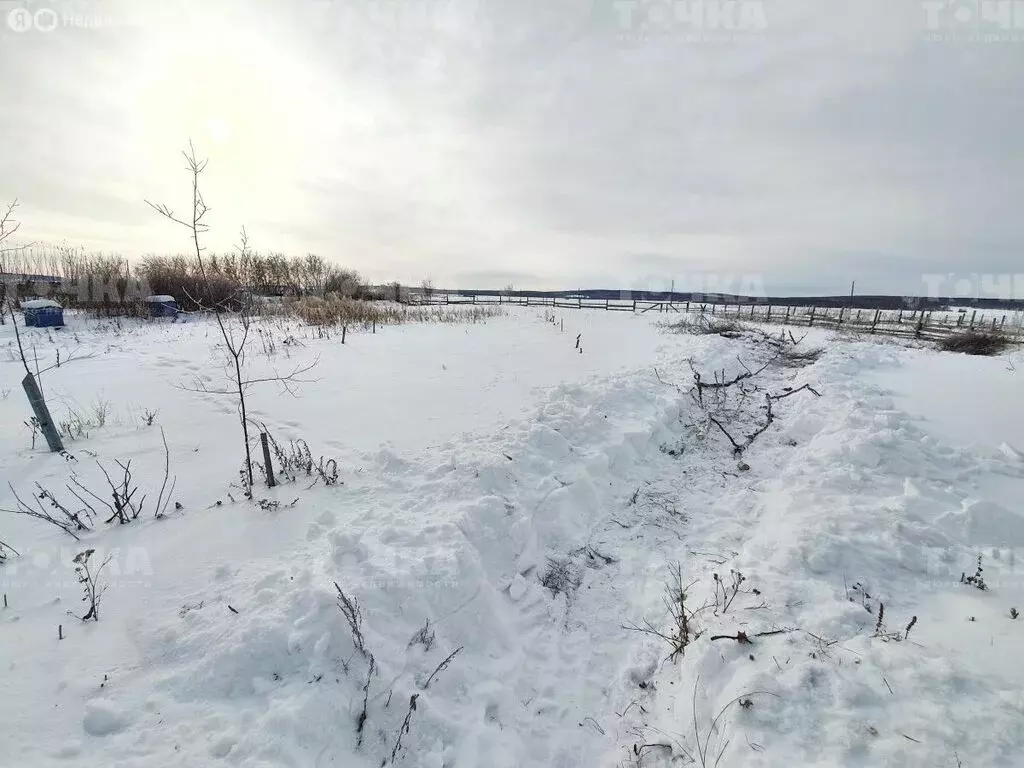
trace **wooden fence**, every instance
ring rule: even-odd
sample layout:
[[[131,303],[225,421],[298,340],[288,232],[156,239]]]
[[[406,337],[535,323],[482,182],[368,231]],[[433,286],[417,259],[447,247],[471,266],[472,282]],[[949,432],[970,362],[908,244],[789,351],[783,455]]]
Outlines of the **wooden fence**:
[[[848,330],[876,334],[937,340],[951,333],[966,330],[999,331],[1020,342],[1024,342],[1024,311],[943,310],[887,310],[850,307],[829,307],[774,305],[759,303],[730,303],[674,301],[655,301],[619,298],[591,299],[586,298],[502,295],[472,295],[439,293],[429,295],[415,294],[409,297],[414,304],[475,305],[497,306],[502,305],[632,312],[637,314],[656,313],[694,313],[749,322]]]

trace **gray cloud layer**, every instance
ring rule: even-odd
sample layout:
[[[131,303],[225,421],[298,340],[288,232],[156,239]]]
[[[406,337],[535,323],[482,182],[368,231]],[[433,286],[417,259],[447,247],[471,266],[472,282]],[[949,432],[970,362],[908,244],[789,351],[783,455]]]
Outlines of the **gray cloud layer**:
[[[489,287],[643,286],[705,289],[710,280],[759,279],[767,291],[845,291],[853,278],[863,291],[909,293],[922,290],[922,274],[1021,273],[1022,222],[1024,29],[983,28],[998,40],[971,40],[980,28],[918,2],[774,0],[719,5],[747,21],[745,30],[699,29],[694,19],[714,20],[694,3],[393,0],[152,3],[4,3],[0,10],[55,8],[60,16],[56,30],[0,31],[0,198],[21,197],[26,231],[36,238],[70,241],[130,255],[183,248],[179,232],[155,219],[141,201],[152,197],[184,208],[188,186],[177,151],[191,137],[211,161],[206,181],[214,249],[228,248],[243,223],[261,248],[324,254],[379,279],[433,277],[435,283]]]

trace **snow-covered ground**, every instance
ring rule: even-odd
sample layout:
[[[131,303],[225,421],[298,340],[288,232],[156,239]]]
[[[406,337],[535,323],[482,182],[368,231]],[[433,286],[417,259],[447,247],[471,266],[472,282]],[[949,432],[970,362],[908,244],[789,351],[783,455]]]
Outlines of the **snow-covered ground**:
[[[0,326],[0,507],[15,506],[8,482],[27,500],[37,483],[64,499],[71,472],[93,489],[103,479],[96,464],[127,460],[151,499],[160,489],[167,436],[180,509],[83,534],[81,543],[36,519],[0,514],[0,538],[21,552],[0,567],[0,765],[49,766],[488,766],[1020,766],[1024,757],[1024,620],[1010,618],[1011,607],[1023,610],[1024,357],[978,359],[818,334],[827,352],[812,367],[767,369],[758,380],[773,393],[808,383],[816,389],[776,401],[774,424],[737,460],[723,434],[699,421],[689,365],[736,374],[765,355],[745,340],[667,334],[648,315],[566,310],[552,324],[543,310],[512,309],[482,324],[392,326],[323,340],[309,329],[268,324],[257,338],[249,362],[255,377],[320,360],[294,398],[267,383],[251,390],[252,415],[282,441],[304,439],[314,455],[337,459],[342,484],[329,487],[307,480],[255,492],[269,509],[244,500],[238,487],[240,432],[232,399],[181,388],[219,371],[215,324],[195,319],[183,323],[99,322],[72,315],[63,331],[28,329],[24,337],[41,366],[78,357],[41,377],[58,422],[73,410],[97,424],[67,444],[72,460],[32,448],[11,325]],[[99,622],[83,623],[71,558],[87,547],[112,556]],[[681,656],[645,628],[672,634],[664,590],[677,563],[695,636]],[[335,584],[360,604],[365,653],[357,651]],[[715,607],[716,583],[731,585],[735,571],[745,578],[728,608]],[[961,584],[982,556],[987,591]]]

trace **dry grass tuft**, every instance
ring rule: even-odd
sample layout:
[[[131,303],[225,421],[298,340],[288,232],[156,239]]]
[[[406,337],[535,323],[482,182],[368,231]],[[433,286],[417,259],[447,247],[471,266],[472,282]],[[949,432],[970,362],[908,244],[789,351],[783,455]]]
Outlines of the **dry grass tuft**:
[[[373,325],[391,325],[422,322],[435,323],[476,323],[505,314],[503,308],[478,306],[462,307],[436,306],[412,307],[389,302],[366,302],[330,295],[325,299],[310,297],[287,303],[286,308],[308,325],[320,327],[334,327],[341,326],[369,328]]]

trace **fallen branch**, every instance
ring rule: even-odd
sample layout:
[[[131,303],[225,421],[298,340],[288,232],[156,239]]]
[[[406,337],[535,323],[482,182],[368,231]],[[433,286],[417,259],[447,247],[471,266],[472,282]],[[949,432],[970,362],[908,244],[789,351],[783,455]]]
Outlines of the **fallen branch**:
[[[736,641],[742,644],[752,644],[752,638],[767,637],[799,631],[794,628],[785,628],[769,631],[761,632],[750,635],[742,631],[737,631],[736,635],[717,635],[709,637],[711,641],[727,639]]]
[[[769,396],[771,400],[780,400],[804,390],[809,391],[816,396],[821,397],[820,393],[809,385],[805,384],[800,387],[795,389],[787,388],[783,394]]]

